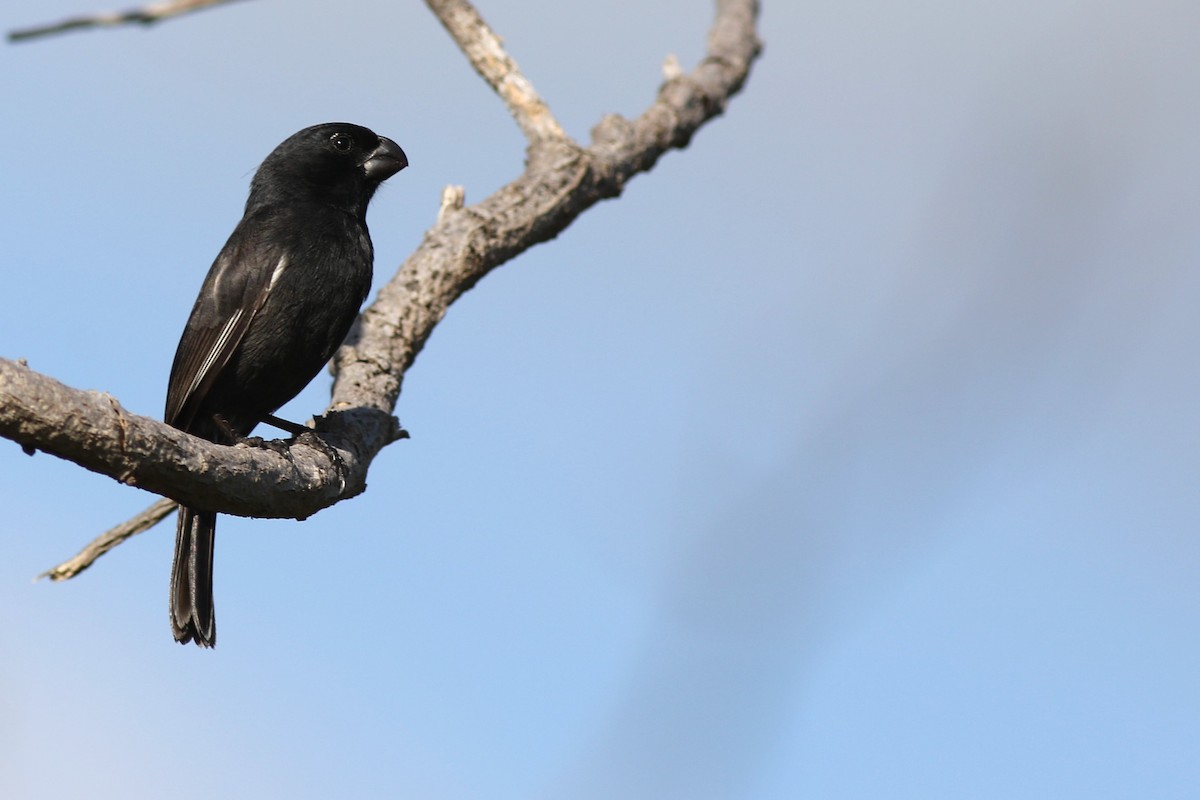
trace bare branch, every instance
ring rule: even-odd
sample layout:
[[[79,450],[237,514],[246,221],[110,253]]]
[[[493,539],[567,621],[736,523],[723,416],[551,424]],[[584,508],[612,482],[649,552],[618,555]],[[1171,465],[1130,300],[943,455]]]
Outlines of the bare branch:
[[[755,31],[758,0],[720,0],[705,59],[692,73],[664,81],[652,106],[633,123],[616,116],[606,117],[593,132],[593,144],[585,150],[567,140],[549,142],[531,155],[524,174],[479,203],[456,211],[445,206],[419,246],[361,316],[360,323],[335,358],[334,406],[367,406],[390,412],[400,393],[403,376],[450,304],[491,270],[538,243],[551,239],[597,201],[618,196],[631,176],[650,169],[667,149],[685,146],[701,124],[721,113],[731,96],[740,90],[761,47]]]
[[[149,25],[173,17],[215,6],[228,4],[236,0],[171,0],[167,2],[150,5],[140,9],[69,18],[57,23],[10,31],[7,38],[12,42],[22,41],[52,35],[74,30],[135,24]]]
[[[740,90],[761,47],[755,32],[758,0],[719,0],[705,58],[690,74],[669,65],[654,103],[634,121],[608,115],[593,129],[591,145],[584,149],[567,137],[490,30],[466,0],[427,0],[480,73],[506,102],[531,144],[524,174],[476,205],[463,207],[463,189],[451,186],[422,242],[364,312],[332,363],[335,377],[330,407],[316,422],[316,431],[334,450],[291,439],[283,452],[243,446],[225,447],[192,437],[154,420],[127,413],[109,395],[73,390],[16,362],[0,360],[0,435],[73,461],[89,469],[192,505],[238,515],[301,518],[364,490],[369,463],[381,449],[404,435],[393,415],[405,373],[452,303],[493,269],[531,247],[554,237],[597,201],[618,196],[631,176],[649,170],[668,149],[685,147],[699,127],[722,112],[730,98]]]
[[[425,0],[476,70],[503,100],[532,147],[549,140],[566,141],[568,137],[529,81],[521,72],[515,61],[506,52],[499,37],[494,33],[471,4],[465,0]]]
[[[0,358],[0,435],[27,447],[45,451],[125,483],[192,505],[241,516],[303,519],[332,504],[363,491],[367,466],[383,446],[403,435],[393,417],[373,422],[368,436],[356,429],[374,413],[364,409],[330,414],[318,420],[317,431],[327,446],[298,437],[277,450],[248,445],[222,446],[194,437],[156,420],[127,412],[109,394],[73,389],[15,362]]]
[[[175,501],[161,498],[137,516],[109,530],[88,544],[74,557],[37,576],[39,578],[49,578],[53,581],[60,581],[74,577],[88,568],[101,556],[133,536],[151,528],[174,511],[178,505]]]

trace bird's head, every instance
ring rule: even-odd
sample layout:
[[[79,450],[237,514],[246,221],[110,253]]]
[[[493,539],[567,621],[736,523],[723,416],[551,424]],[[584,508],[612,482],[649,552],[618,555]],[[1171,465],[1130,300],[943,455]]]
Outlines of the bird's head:
[[[262,163],[252,183],[248,207],[260,203],[310,201],[333,205],[358,214],[364,214],[368,202],[381,183],[408,165],[406,154],[395,142],[364,127],[348,123],[326,123],[303,129],[282,142]]]

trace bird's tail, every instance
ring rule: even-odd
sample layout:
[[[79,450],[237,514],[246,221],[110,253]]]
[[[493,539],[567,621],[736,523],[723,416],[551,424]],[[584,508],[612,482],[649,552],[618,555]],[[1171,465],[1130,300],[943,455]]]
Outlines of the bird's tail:
[[[212,592],[213,554],[216,516],[214,512],[200,511],[181,506],[178,514],[177,531],[170,586],[170,618],[175,639],[182,644],[192,641],[202,647],[214,647],[216,639],[215,617]]]

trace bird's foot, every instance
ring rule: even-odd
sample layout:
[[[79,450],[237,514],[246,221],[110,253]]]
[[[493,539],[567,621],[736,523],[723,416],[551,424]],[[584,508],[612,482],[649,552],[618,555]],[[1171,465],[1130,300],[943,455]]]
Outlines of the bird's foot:
[[[289,457],[289,446],[287,440],[267,440],[257,436],[251,437],[241,437],[237,443],[249,447],[268,450],[286,458]]]
[[[310,446],[324,453],[335,466],[340,473],[344,474],[346,469],[344,461],[337,450],[313,430],[306,428],[290,440]]]

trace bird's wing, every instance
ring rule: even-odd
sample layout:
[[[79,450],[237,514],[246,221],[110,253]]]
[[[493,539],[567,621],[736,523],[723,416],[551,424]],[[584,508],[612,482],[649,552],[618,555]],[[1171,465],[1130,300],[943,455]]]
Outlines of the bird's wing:
[[[278,248],[265,245],[266,237],[252,235],[253,228],[243,220],[217,258],[208,274],[179,343],[169,380],[165,416],[167,423],[184,430],[190,430],[197,411],[213,385],[236,351],[255,317],[264,305],[272,287],[287,263],[287,254]]]

